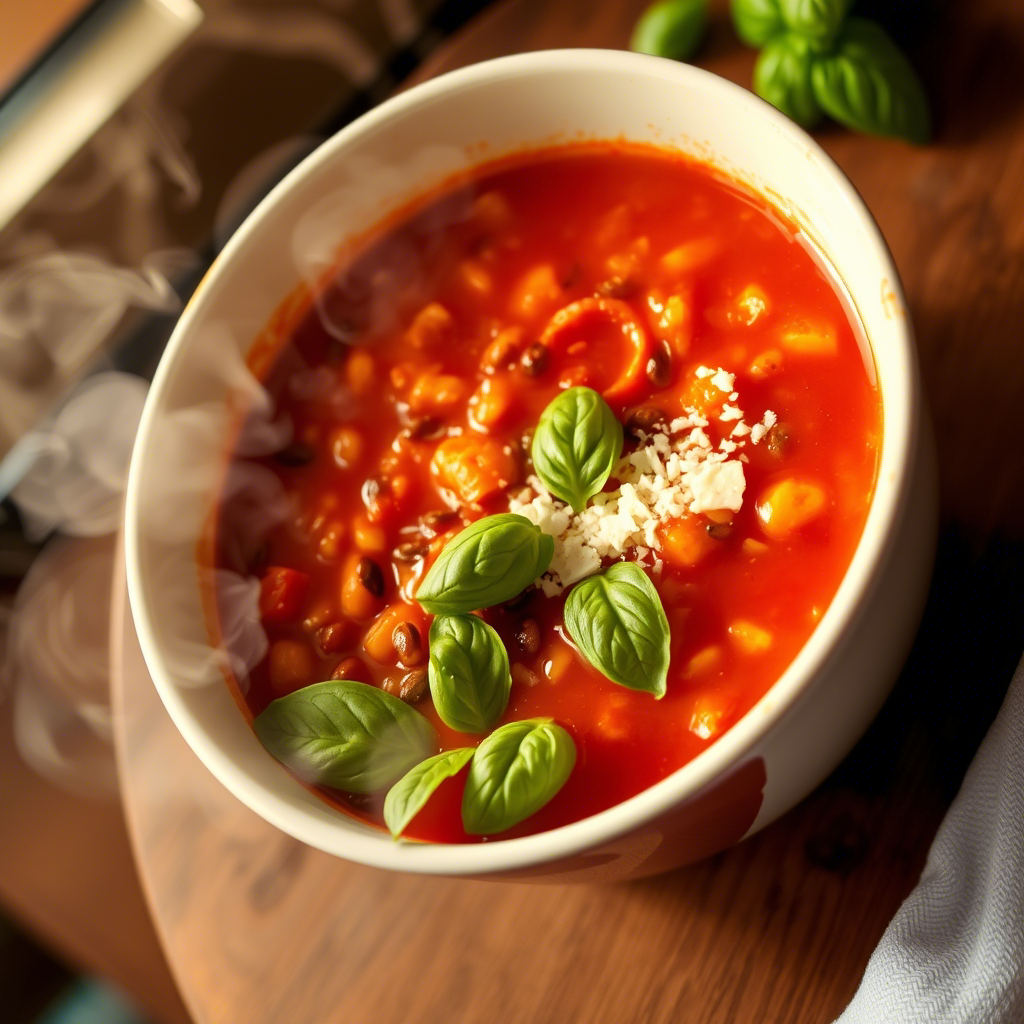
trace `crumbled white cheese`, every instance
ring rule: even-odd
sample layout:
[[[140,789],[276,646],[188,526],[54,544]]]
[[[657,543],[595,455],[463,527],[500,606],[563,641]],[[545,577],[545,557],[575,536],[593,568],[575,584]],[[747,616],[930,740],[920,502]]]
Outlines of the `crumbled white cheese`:
[[[731,460],[724,462],[706,462],[693,471],[690,476],[690,484],[694,497],[689,506],[689,511],[693,513],[726,509],[737,512],[741,507],[745,483],[743,467],[739,461]]]
[[[711,383],[719,390],[726,393],[732,393],[734,385],[735,375],[727,372],[724,369],[718,368],[711,378]]]
[[[717,451],[705,428],[711,427],[709,420],[692,408],[666,425],[655,425],[649,434],[638,430],[639,446],[621,459],[611,475],[620,484],[617,490],[599,493],[579,515],[551,495],[536,476],[528,478],[527,487],[510,500],[509,509],[524,516],[556,540],[552,564],[538,583],[545,594],[554,597],[565,588],[599,570],[604,562],[630,552],[639,562],[648,563],[655,574],[662,572],[659,526],[675,518],[708,511],[740,509],[746,484],[743,465],[749,459],[739,450],[774,423],[776,414],[768,410],[760,423],[748,428],[739,405],[725,403],[717,419],[719,437],[731,428],[730,439],[721,437]],[[735,403],[734,374],[702,366],[693,371],[698,379],[708,378]]]

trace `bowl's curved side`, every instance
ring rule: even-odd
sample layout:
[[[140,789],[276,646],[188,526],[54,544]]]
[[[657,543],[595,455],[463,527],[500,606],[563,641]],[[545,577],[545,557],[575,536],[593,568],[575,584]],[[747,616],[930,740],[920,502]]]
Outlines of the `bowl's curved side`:
[[[282,830],[319,849],[375,866],[432,873],[481,875],[551,870],[552,863],[631,838],[756,758],[765,760],[764,800],[743,830],[759,826],[807,792],[874,713],[901,660],[903,644],[887,641],[863,666],[879,682],[861,694],[847,686],[845,703],[826,697],[830,677],[846,665],[836,652],[864,618],[866,602],[885,602],[898,522],[917,513],[908,498],[919,435],[919,381],[894,267],[880,234],[854,188],[813,141],[783,116],[745,90],[691,66],[621,52],[572,50],[527,54],[453,72],[390,100],[334,137],[289,175],[253,213],[224,249],[178,324],[151,390],[131,463],[125,528],[129,594],[142,649],[161,698],[181,734],[213,774],[241,800]],[[222,682],[223,652],[211,648],[203,614],[203,588],[195,572],[196,547],[221,479],[228,425],[238,404],[260,399],[259,385],[245,366],[248,348],[281,302],[300,281],[312,281],[336,259],[337,246],[451,174],[505,153],[578,138],[630,140],[677,148],[712,161],[772,199],[810,232],[846,284],[871,339],[884,402],[884,435],[878,485],[863,535],[843,584],[811,639],[766,697],[737,725],[690,764],[644,793],[589,819],[539,835],[475,846],[404,844],[338,814],[292,779],[263,750]],[[253,594],[238,580],[242,608],[234,627],[252,641],[250,657],[260,655]],[[802,754],[800,729],[835,717],[841,704],[847,722]],[[270,509],[275,497],[267,480],[251,482],[255,504]],[[881,616],[905,642],[913,630],[913,616]],[[656,861],[631,847],[632,871]],[[916,564],[915,581],[928,570]]]

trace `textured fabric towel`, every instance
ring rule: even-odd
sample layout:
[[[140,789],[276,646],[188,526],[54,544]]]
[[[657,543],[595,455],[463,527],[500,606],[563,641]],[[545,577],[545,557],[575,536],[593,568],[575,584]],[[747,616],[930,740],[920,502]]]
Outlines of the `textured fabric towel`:
[[[920,881],[894,917],[869,962],[857,994],[835,1024],[1022,1024],[1024,1020],[1024,662],[1020,663],[1002,707],[968,771],[960,791],[937,834]]]

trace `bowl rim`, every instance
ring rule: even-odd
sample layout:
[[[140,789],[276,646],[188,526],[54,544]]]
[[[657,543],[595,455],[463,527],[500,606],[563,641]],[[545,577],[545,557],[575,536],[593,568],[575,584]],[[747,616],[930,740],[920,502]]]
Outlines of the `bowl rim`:
[[[235,796],[277,828],[311,846],[360,864],[418,873],[479,876],[520,871],[576,855],[625,836],[690,799],[734,769],[798,703],[859,614],[874,585],[908,495],[920,410],[920,387],[910,326],[904,316],[890,318],[907,388],[890,402],[882,388],[883,440],[874,496],[855,552],[828,609],[793,661],[757,703],[726,733],[684,766],[642,792],[597,814],[551,830],[519,838],[464,845],[399,842],[371,826],[341,828],[293,802],[287,794],[258,782],[227,754],[188,707],[164,659],[158,632],[148,610],[141,574],[143,539],[141,528],[143,462],[158,415],[161,394],[205,310],[213,282],[231,273],[234,256],[252,241],[277,203],[357,138],[375,131],[390,119],[482,83],[556,72],[585,73],[596,71],[671,80],[684,89],[691,85],[718,92],[726,104],[748,108],[790,141],[803,147],[835,187],[836,199],[848,205],[861,230],[860,246],[888,279],[897,309],[906,309],[899,276],[881,232],[853,184],[816,141],[783,114],[741,86],[691,65],[619,50],[564,48],[505,56],[449,72],[394,95],[335,134],[290,172],[255,208],[217,256],[180,317],[158,367],[137,434],[126,492],[125,553],[129,599],[140,646],[156,689],[176,728],[202,763]],[[299,785],[281,768],[281,779]]]

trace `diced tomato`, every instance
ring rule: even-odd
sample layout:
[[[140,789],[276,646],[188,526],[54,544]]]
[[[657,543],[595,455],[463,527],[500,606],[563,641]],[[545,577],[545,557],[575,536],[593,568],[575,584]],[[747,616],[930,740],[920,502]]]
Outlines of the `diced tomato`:
[[[510,446],[494,439],[465,436],[446,439],[438,446],[431,464],[431,471],[440,487],[453,491],[463,504],[475,504],[490,495],[520,480],[520,462]]]
[[[261,617],[265,622],[286,623],[296,621],[301,615],[306,595],[309,587],[310,577],[305,573],[285,567],[275,566],[268,568],[261,581],[261,589],[259,606]]]

